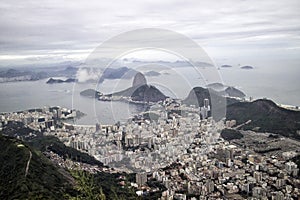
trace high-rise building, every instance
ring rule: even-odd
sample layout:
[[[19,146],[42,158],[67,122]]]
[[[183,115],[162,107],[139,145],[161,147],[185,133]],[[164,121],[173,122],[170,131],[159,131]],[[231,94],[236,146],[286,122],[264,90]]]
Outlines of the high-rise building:
[[[99,132],[101,129],[101,124],[100,123],[96,123],[96,132]]]
[[[285,184],[285,180],[283,179],[277,179],[275,185],[277,188],[280,188],[284,186]]]
[[[211,180],[210,180],[206,182],[206,188],[208,193],[212,193],[214,190],[214,182]]]
[[[209,108],[209,99],[205,98],[207,99],[204,99],[204,106],[205,108]]]
[[[284,195],[281,191],[277,191],[279,192],[276,192],[276,194],[274,198],[272,199],[277,200],[284,200]]]
[[[260,187],[254,187],[252,190],[252,196],[256,198],[260,198],[262,195],[262,188]]]
[[[137,173],[136,176],[136,183],[139,185],[137,186],[141,186],[144,185],[147,181],[147,174],[145,173]]]
[[[256,181],[257,182],[261,182],[262,180],[262,174],[260,172],[256,172],[256,170],[253,175]]]
[[[201,119],[206,119],[208,116],[208,108],[202,107],[200,109],[200,113]]]

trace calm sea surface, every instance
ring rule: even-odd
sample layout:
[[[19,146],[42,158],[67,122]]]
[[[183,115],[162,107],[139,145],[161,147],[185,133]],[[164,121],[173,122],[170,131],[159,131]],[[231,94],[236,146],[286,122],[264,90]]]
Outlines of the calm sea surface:
[[[75,124],[94,124],[98,122],[105,124],[110,124],[119,121],[123,121],[144,109],[140,106],[119,102],[103,102],[80,96],[79,92],[90,88],[97,89],[105,93],[122,90],[130,86],[133,80],[108,80],[98,86],[94,84],[90,83],[75,84],[71,83],[55,84],[46,84],[46,79],[43,80],[35,81],[4,83],[0,83],[0,112],[9,112],[41,107],[46,106],[54,106],[56,105],[64,107],[77,109],[87,114],[86,116],[76,121]],[[249,96],[256,98],[268,97],[278,103],[300,106],[300,84],[297,70],[293,71],[289,71],[289,74],[283,74],[276,70],[268,71],[257,68],[250,70],[243,70],[236,67],[218,70],[224,83],[231,86],[235,86],[245,92]],[[178,68],[175,70],[162,70],[160,76],[152,77],[147,77],[148,82],[156,86],[166,94],[174,97],[183,98],[187,96],[191,88],[195,86],[204,86],[206,78],[188,68]]]

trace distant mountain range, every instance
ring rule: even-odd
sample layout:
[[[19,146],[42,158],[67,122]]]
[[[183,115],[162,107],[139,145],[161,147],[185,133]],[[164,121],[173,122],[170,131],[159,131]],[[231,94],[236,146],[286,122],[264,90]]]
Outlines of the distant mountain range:
[[[51,66],[53,67],[36,68],[38,67],[32,68],[16,68],[1,70],[0,73],[0,83],[3,82],[26,81],[31,81],[43,79],[53,77],[59,77],[76,78],[77,73],[78,69],[86,69],[84,68],[79,68],[80,65],[78,63],[73,65],[77,67],[68,66],[68,64],[62,65],[59,67]],[[107,68],[101,73],[101,68],[97,69],[101,75],[97,81],[102,82],[106,79],[130,79],[134,77],[137,71],[131,68],[125,67]],[[182,61],[171,62],[159,61],[152,62],[142,61],[135,60],[137,61],[132,61],[132,63],[137,65],[143,63],[147,64],[162,65],[168,64],[168,66],[173,67],[188,67],[192,65],[188,62]],[[159,76],[161,73],[154,71],[149,71],[144,73],[145,76]],[[197,65],[201,67],[214,67],[213,65],[208,63],[202,62],[196,62]],[[253,66],[242,66],[241,69],[253,69]],[[221,68],[230,68],[232,65],[222,65]]]
[[[45,78],[49,77],[47,76],[49,75],[45,72],[40,72],[24,71],[13,69],[8,69],[10,70],[2,71],[0,73],[0,83],[3,82],[23,81],[33,80],[37,80]]]
[[[74,79],[76,78],[77,72],[79,68],[70,66],[67,67],[63,69],[61,69],[53,67],[54,68],[49,68],[27,69],[9,69],[0,71],[0,83],[2,82],[25,81],[31,81],[43,79],[53,77],[66,77]],[[134,77],[137,72],[133,69],[132,69],[125,67],[122,67],[118,68],[108,68],[103,71],[101,76],[98,82],[102,82],[106,79],[130,79]],[[53,81],[52,79],[52,83],[62,83],[62,81]],[[149,75],[153,75],[152,71]]]
[[[99,82],[103,82],[106,79],[130,79],[134,77],[138,72],[137,70],[131,69],[127,67],[121,67],[119,68],[106,68],[103,72],[100,78]],[[153,71],[149,71],[144,74],[146,76],[159,76],[160,74],[159,72]]]
[[[31,81],[43,79],[51,77],[64,77],[75,78],[76,73],[78,69],[79,68],[69,66],[69,67],[64,68],[63,70],[55,68],[51,69],[48,68],[35,70],[31,69],[32,70],[18,69],[11,69],[0,71],[0,83],[3,82],[25,81]]]
[[[104,81],[106,79],[130,79],[135,76],[135,75],[137,72],[136,70],[125,67],[120,67],[122,68],[106,68],[103,72],[99,80],[100,83]]]

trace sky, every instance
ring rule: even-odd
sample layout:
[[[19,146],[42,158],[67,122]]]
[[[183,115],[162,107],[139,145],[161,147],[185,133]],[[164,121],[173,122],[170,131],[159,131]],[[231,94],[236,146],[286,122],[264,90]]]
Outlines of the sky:
[[[1,0],[0,5],[0,66],[10,66],[22,64],[73,61],[83,60],[98,46],[103,42],[121,33],[142,28],[161,28],[171,30],[185,35],[198,43],[208,54],[212,59],[221,64],[256,64],[259,60],[271,65],[279,61],[293,63],[297,66],[300,62],[300,0],[263,0],[230,0],[216,1],[188,0],[182,1],[172,0],[151,0],[143,1],[139,0],[121,1],[112,0],[108,1],[90,1],[82,0],[62,1],[54,0],[32,1]]]

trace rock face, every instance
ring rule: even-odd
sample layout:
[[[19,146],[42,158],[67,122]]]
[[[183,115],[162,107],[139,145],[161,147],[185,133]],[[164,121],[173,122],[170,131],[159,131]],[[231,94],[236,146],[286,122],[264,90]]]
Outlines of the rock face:
[[[222,91],[226,89],[226,86],[224,84],[220,83],[211,83],[205,86],[208,86],[206,87],[212,89],[216,91]]]
[[[128,88],[127,89],[111,94],[105,96],[110,97],[132,97],[130,98],[134,101],[146,102],[144,103],[151,102],[156,102],[164,100],[167,98],[160,90],[153,86],[144,84],[144,85],[137,86]]]
[[[204,99],[208,99],[211,107],[211,110],[209,114],[211,116],[216,120],[219,121],[226,114],[225,112],[225,108],[227,99],[223,96],[223,92],[219,92],[212,89],[210,89],[199,87],[194,87],[190,92],[186,99],[183,100],[183,103],[187,105],[193,105],[197,107],[203,107],[204,105]]]
[[[107,96],[108,98],[115,97],[131,97],[132,101],[144,102],[145,103],[162,101],[166,99],[167,97],[158,89],[154,86],[150,85],[147,85],[147,82],[145,76],[141,73],[139,72],[135,75],[132,86],[124,90],[103,96]]]
[[[65,82],[64,81],[60,79],[55,79],[51,78],[45,83],[50,84],[61,83]]]
[[[227,96],[233,97],[244,98],[246,95],[241,91],[233,87],[229,87],[227,88],[226,88],[225,92],[229,95]]]
[[[208,89],[200,87],[194,87],[190,92],[188,96],[183,102],[188,105],[194,105],[198,107],[203,107],[204,105],[204,99],[209,99],[209,102],[211,102],[211,97]]]
[[[147,83],[145,76],[141,73],[139,71],[135,76],[133,82],[132,87],[136,87],[140,86],[148,84]]]
[[[151,86],[145,85],[141,85],[141,86],[134,90],[134,91],[131,96],[132,100],[136,101],[149,102],[155,102],[162,101],[166,99],[166,97],[160,90],[155,87],[150,85]]]

